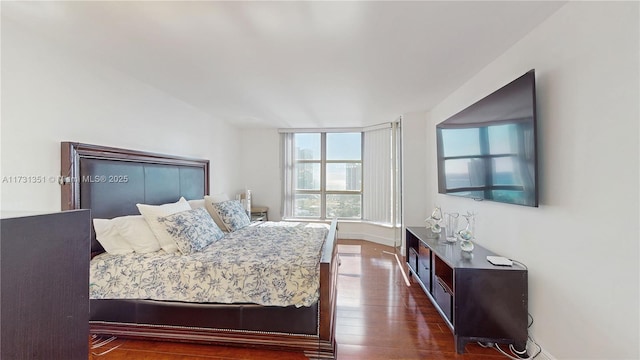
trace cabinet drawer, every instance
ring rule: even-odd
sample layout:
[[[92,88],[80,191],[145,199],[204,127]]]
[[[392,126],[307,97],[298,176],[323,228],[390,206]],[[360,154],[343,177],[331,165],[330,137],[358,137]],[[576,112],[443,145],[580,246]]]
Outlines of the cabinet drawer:
[[[436,276],[435,278],[434,291],[434,297],[438,305],[449,321],[453,322],[452,314],[453,302],[453,297],[448,288],[442,279]]]
[[[428,258],[427,259],[423,258],[419,258],[418,261],[418,275],[421,280],[428,291],[431,292],[431,277],[430,262]]]
[[[410,268],[417,274],[419,270],[418,259],[418,255],[415,250],[414,248],[410,248],[409,251],[409,256],[408,261],[407,259]]]
[[[431,278],[432,274],[431,269],[431,250],[423,244],[419,242],[418,251],[418,275],[421,280],[429,292],[431,291]]]

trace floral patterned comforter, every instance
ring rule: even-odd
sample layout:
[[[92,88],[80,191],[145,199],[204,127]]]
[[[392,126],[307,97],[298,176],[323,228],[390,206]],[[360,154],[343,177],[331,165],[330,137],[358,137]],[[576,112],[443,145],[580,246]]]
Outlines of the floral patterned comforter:
[[[258,222],[229,234],[199,252],[189,255],[161,251],[144,254],[113,255],[105,253],[93,258],[90,265],[90,299],[147,299],[207,303],[249,303],[278,306],[309,306],[317,302],[319,295],[319,265],[322,247],[329,228],[326,224],[279,222]]]

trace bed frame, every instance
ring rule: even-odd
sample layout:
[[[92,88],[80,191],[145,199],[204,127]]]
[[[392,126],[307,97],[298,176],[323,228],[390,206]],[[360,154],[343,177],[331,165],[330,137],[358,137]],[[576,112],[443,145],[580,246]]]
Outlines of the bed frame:
[[[279,350],[300,351],[310,358],[334,359],[335,355],[336,284],[337,280],[337,223],[334,218],[323,249],[320,266],[320,300],[312,307],[280,307],[251,304],[209,304],[143,300],[90,300],[90,333],[151,340],[189,342],[250,347],[261,347]],[[91,209],[92,218],[110,218],[138,213],[135,203],[160,204],[177,201],[182,195],[187,199],[200,199],[209,192],[209,160],[204,160],[71,142],[61,142],[61,210],[80,209]],[[92,230],[91,257],[104,251]]]

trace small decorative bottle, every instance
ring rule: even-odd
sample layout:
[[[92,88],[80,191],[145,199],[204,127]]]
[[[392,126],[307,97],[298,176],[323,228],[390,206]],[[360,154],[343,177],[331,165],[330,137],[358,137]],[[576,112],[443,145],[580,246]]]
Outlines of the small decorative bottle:
[[[467,212],[467,214],[463,216],[467,222],[466,227],[462,230],[460,230],[458,234],[461,240],[460,242],[460,246],[463,251],[470,252],[474,250],[474,245],[472,241],[475,235],[474,230],[475,214],[471,213],[472,212]]]
[[[429,229],[433,235],[433,237],[438,237],[441,232],[442,211],[440,207],[436,206],[429,217],[425,220],[427,229]]]

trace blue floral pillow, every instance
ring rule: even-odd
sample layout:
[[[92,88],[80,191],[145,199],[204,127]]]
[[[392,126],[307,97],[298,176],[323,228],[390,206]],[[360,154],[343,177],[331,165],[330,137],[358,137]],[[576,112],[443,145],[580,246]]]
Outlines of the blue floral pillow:
[[[250,224],[251,221],[246,211],[238,200],[230,200],[212,204],[217,213],[229,232],[232,232],[245,227]]]
[[[180,212],[167,216],[158,218],[158,222],[162,225],[176,243],[178,248],[182,254],[186,255],[201,251],[204,248],[214,242],[224,237],[224,233],[220,229],[215,223],[209,213],[203,208],[199,208],[191,210]]]

